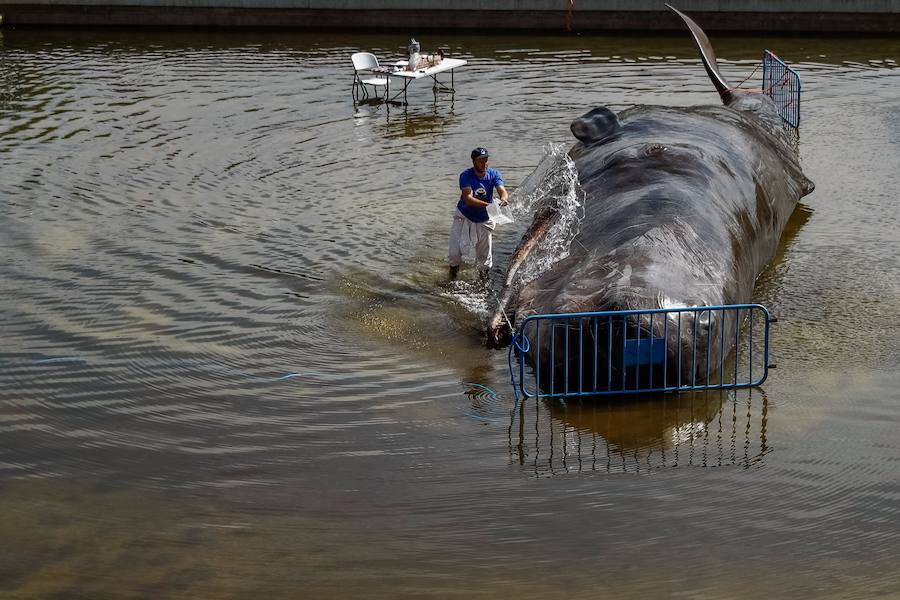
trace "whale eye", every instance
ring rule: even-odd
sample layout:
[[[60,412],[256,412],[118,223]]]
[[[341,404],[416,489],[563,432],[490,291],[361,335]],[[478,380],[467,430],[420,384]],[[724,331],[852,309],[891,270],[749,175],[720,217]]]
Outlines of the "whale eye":
[[[642,153],[646,156],[652,156],[660,154],[666,151],[667,147],[662,144],[647,144],[643,149]]]

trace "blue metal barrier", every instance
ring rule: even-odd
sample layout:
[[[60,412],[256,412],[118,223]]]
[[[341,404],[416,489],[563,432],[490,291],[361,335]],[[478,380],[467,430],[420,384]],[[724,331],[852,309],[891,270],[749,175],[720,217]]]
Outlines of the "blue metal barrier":
[[[801,83],[799,75],[769,50],[765,50],[762,61],[763,71],[763,81],[762,88],[765,93],[772,98],[782,119],[793,127],[798,129],[800,118],[800,103]]]
[[[537,315],[526,317],[515,334],[521,390],[526,397],[568,397],[610,394],[668,392],[716,389],[738,389],[761,385],[768,378],[769,360],[769,327],[774,320],[764,306],[757,304]],[[528,366],[534,377],[534,388],[530,390],[526,384]]]

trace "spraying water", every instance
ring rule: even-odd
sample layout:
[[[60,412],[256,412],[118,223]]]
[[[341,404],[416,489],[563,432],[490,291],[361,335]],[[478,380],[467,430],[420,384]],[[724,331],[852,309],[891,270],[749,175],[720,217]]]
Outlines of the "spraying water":
[[[522,286],[533,280],[557,262],[567,257],[573,240],[579,232],[584,215],[583,195],[574,163],[568,155],[563,144],[552,143],[547,146],[544,156],[535,169],[511,195],[510,206],[518,221],[529,223],[535,213],[547,207],[554,206],[559,214],[554,223],[533,249],[528,254],[515,276],[515,286]]]

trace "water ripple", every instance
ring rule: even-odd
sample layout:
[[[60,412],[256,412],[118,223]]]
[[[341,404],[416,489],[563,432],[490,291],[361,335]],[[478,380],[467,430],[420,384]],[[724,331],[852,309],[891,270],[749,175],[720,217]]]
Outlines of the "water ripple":
[[[161,494],[150,517],[118,512],[123,523],[177,519],[191,535],[149,543],[153,551],[220,557],[202,544],[235,550],[238,563],[203,564],[201,572],[265,571],[276,552],[291,558],[288,581],[305,572],[316,597],[342,594],[347,552],[359,552],[354,582],[384,567],[419,586],[413,595],[479,595],[470,566],[502,596],[591,595],[602,577],[614,595],[647,598],[686,582],[669,559],[694,568],[685,595],[820,595],[822,573],[872,575],[858,586],[829,585],[846,598],[895,585],[897,473],[898,287],[896,190],[900,145],[898,45],[890,40],[768,39],[804,76],[801,159],[818,189],[796,213],[779,253],[757,283],[756,297],[779,315],[771,349],[778,366],[762,391],[612,401],[514,402],[505,354],[485,349],[480,334],[492,295],[478,284],[446,282],[446,229],[458,195],[457,178],[472,147],[486,145],[511,188],[521,188],[551,147],[566,151],[571,120],[599,103],[618,110],[634,104],[694,105],[718,102],[690,41],[683,36],[450,36],[430,32],[422,47],[447,46],[470,64],[456,73],[454,97],[414,83],[408,107],[351,100],[350,53],[369,48],[385,61],[402,57],[405,42],[393,33],[4,31],[0,37],[0,245],[5,259],[0,266],[0,474],[9,514],[24,515],[25,528],[2,531],[25,557],[11,572],[26,596],[110,593],[77,580],[80,563],[53,563],[63,545],[101,571],[133,574],[137,595],[178,585],[142,580],[129,549],[117,557],[83,544],[107,537],[83,524]],[[730,37],[714,41],[725,77],[737,83],[754,72],[762,39]],[[496,277],[530,219],[526,209],[515,226],[495,234]],[[79,523],[67,534],[49,523],[45,501],[57,493],[62,522]],[[241,595],[236,589],[190,589],[198,597]],[[204,537],[223,522],[245,538]],[[781,587],[788,565],[800,581],[794,590]],[[140,491],[107,504],[106,489]],[[533,564],[563,563],[584,568],[533,570]],[[44,567],[59,575],[62,592],[51,586]],[[126,546],[142,535],[121,526]],[[18,529],[42,533],[24,541]]]

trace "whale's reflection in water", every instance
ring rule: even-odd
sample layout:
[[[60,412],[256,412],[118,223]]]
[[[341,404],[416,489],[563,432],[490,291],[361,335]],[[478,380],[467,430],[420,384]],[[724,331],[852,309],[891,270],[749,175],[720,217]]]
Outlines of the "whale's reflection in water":
[[[737,466],[747,468],[760,464],[773,447],[767,437],[768,399],[762,390],[712,391],[646,398],[576,399],[564,402],[531,398],[522,402],[512,415],[509,448],[511,459],[523,466],[532,468],[536,476],[595,471],[611,473],[641,473],[669,467],[708,467]]]

